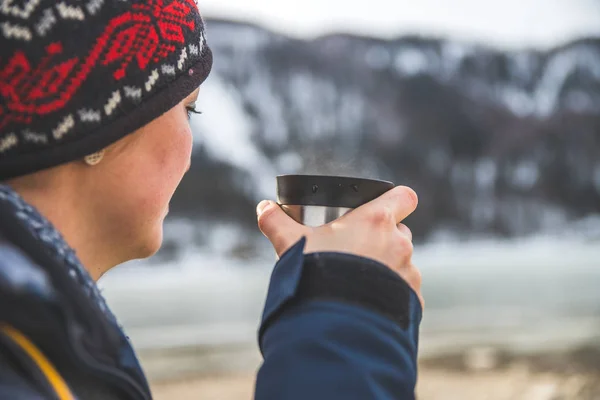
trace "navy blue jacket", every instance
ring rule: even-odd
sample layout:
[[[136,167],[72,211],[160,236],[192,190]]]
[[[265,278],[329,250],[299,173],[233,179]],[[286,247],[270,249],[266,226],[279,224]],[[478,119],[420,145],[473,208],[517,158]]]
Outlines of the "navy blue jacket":
[[[344,254],[329,253],[303,254],[304,239],[284,254],[274,268],[259,332],[259,344],[264,360],[257,377],[255,400],[358,399],[414,399],[418,334],[421,312],[417,296],[403,280],[384,266],[374,261]],[[10,326],[31,340],[52,363],[78,399],[152,399],[146,379],[129,342],[89,282],[89,276],[77,276],[81,271],[73,272],[74,253],[63,245],[50,224],[21,202],[7,201],[0,189],[0,326]],[[48,380],[26,353],[7,336],[0,332],[0,399],[21,400],[57,398]]]

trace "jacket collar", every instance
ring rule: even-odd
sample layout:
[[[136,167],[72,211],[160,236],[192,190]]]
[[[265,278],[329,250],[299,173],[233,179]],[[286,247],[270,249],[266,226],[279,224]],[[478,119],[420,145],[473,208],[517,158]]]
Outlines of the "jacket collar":
[[[91,357],[105,366],[98,369],[120,376],[129,381],[133,378],[138,391],[144,394],[141,398],[150,398],[147,382],[128,339],[124,334],[115,317],[107,305],[95,283],[72,249],[53,225],[9,186],[0,184],[0,269],[0,299],[5,296],[35,299],[37,304],[51,305],[63,314],[64,325],[59,328],[53,323],[57,335],[62,337],[64,343],[83,359]],[[0,318],[6,318],[6,313],[10,314],[16,324],[26,331],[28,323],[27,317],[19,307],[0,310]],[[5,262],[8,257],[17,260],[18,269],[12,262]],[[41,321],[31,321],[31,327],[39,326]]]
[[[114,315],[110,310],[100,292],[96,284],[91,277],[80,261],[75,252],[66,242],[61,234],[36,208],[29,204],[17,193],[13,189],[6,185],[0,184],[0,202],[2,206],[8,208],[11,213],[18,219],[31,235],[34,240],[38,241],[57,262],[64,266],[65,273],[75,280],[83,290],[85,294],[97,307],[104,314],[108,320],[117,325],[117,321]]]

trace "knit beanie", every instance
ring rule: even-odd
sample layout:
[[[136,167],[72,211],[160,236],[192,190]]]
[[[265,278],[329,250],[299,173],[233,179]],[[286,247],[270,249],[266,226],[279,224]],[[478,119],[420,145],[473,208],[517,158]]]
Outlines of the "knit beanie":
[[[148,123],[173,107],[194,91],[208,77],[212,64],[212,54],[205,41],[204,24],[194,0],[0,0],[0,181],[34,172],[78,159],[98,151]]]

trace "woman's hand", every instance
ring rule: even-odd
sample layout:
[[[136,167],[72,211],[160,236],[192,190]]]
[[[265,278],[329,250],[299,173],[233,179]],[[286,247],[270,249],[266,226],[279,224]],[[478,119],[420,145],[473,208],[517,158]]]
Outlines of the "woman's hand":
[[[411,263],[413,248],[411,231],[401,222],[416,209],[418,201],[416,193],[408,187],[400,186],[389,191],[378,198],[354,210],[342,217],[326,225],[314,228],[304,226],[293,220],[273,201],[263,201],[257,206],[258,224],[260,229],[273,245],[278,255],[282,254],[303,236],[307,237],[305,253],[324,252],[343,252],[372,259],[378,261],[399,274],[417,294],[423,304],[421,292],[421,272]]]

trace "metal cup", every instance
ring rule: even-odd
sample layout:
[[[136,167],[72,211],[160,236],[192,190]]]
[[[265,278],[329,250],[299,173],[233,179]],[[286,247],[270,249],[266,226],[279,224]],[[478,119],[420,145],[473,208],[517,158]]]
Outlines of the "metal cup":
[[[283,175],[277,177],[277,202],[288,215],[301,224],[313,227],[320,226],[331,222],[347,213],[353,209],[377,198],[394,187],[392,182],[360,178],[317,175]]]

